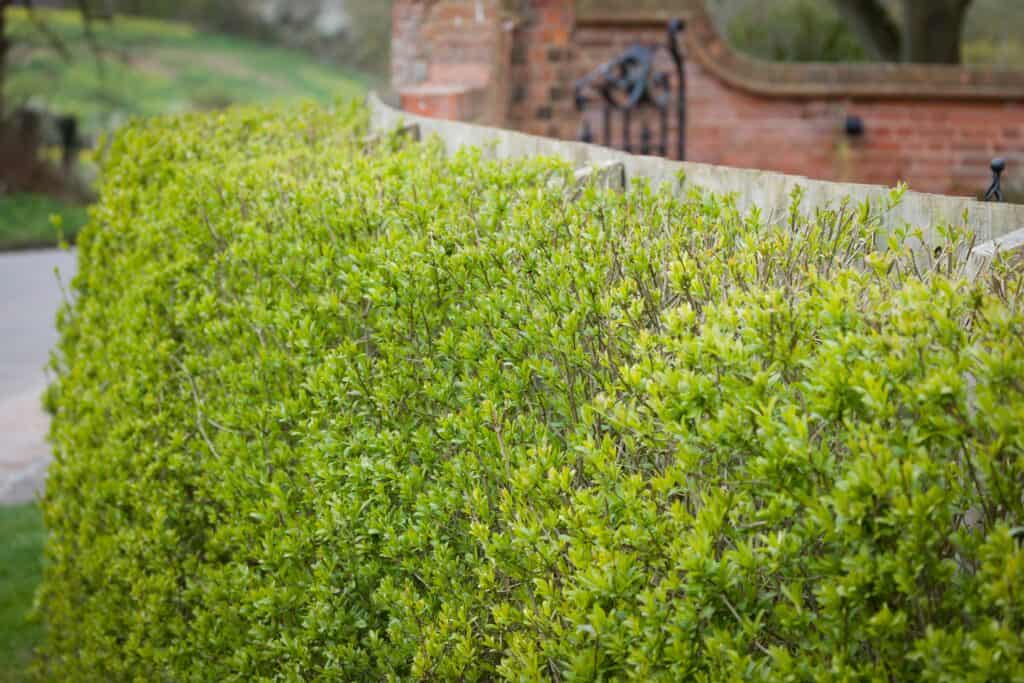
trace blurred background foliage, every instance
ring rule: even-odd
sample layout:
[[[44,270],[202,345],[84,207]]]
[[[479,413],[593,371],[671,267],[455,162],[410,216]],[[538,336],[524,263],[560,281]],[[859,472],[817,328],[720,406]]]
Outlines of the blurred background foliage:
[[[387,0],[109,0],[105,3],[91,0],[96,7],[104,4],[121,13],[187,22],[207,31],[229,34],[300,49],[313,54],[323,61],[383,77],[387,71],[390,34],[391,2]]]
[[[13,107],[26,103],[49,111],[75,113],[84,131],[91,134],[115,128],[127,117],[223,107],[235,103],[263,103],[308,98],[324,101],[361,95],[371,77],[354,68],[322,63],[304,51],[195,28],[189,23],[119,15],[112,21],[94,18],[92,28],[99,53],[91,48],[78,13],[69,9],[42,13],[49,35],[44,35],[24,11],[12,11],[10,34],[14,46],[5,94]],[[71,56],[65,57],[49,46],[55,35]]]
[[[786,61],[869,61],[869,56],[853,32],[840,16],[833,3],[826,0],[705,0],[720,29],[737,49],[763,59]],[[968,12],[964,32],[964,63],[1022,68],[1024,64],[1024,3],[1013,0],[974,0]],[[893,17],[899,19],[898,0],[888,0]],[[665,0],[652,0],[659,7],[670,7],[671,3]],[[651,0],[635,0],[629,4],[643,3]],[[620,0],[604,0],[605,4]]]

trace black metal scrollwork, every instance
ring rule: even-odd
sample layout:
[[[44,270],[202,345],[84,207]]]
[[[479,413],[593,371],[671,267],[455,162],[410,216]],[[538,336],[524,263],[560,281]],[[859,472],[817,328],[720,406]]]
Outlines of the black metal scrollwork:
[[[669,116],[674,108],[677,120],[676,158],[685,159],[686,145],[685,128],[686,120],[685,97],[686,90],[684,60],[677,41],[685,23],[676,18],[668,24],[667,49],[674,66],[677,88],[672,87],[672,75],[666,71],[657,71],[655,64],[660,46],[635,45],[618,57],[604,64],[577,82],[575,88],[576,109],[584,114],[579,135],[580,141],[595,142],[595,136],[586,113],[593,103],[601,107],[602,129],[602,144],[611,147],[614,133],[613,122],[617,115],[621,122],[622,143],[626,151],[667,156],[669,141]],[[645,110],[658,112],[658,142],[654,144],[654,133],[646,117],[640,115]],[[632,129],[635,113],[641,123],[638,149],[634,149]]]

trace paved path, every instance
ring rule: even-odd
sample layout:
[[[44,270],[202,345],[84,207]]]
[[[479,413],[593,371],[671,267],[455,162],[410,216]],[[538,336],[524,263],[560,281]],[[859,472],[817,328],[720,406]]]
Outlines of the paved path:
[[[60,281],[67,287],[76,267],[76,253],[51,250],[0,253],[0,505],[30,501],[41,491],[50,454],[45,438],[49,420],[41,406],[41,396],[47,381],[44,370],[50,350],[56,342],[55,315],[64,296],[54,270],[60,271]]]

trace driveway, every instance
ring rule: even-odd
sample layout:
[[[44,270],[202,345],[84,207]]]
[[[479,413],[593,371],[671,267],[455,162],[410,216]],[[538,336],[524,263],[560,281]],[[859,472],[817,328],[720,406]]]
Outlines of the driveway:
[[[76,253],[55,250],[0,253],[0,505],[16,504],[32,500],[42,489],[50,453],[45,438],[49,421],[41,406],[41,396],[47,381],[45,366],[56,340],[55,315],[64,297],[57,274],[66,289],[76,270]]]

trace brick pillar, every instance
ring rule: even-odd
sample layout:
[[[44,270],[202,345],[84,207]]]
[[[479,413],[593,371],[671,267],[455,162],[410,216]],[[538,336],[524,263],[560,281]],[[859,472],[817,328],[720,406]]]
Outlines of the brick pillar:
[[[573,138],[576,132],[570,129],[578,118],[574,110],[573,87],[575,80],[573,34],[575,29],[575,0],[528,0],[526,9],[513,34],[509,83],[510,121],[513,127],[526,132],[560,138]]]
[[[390,73],[392,85],[396,91],[423,83],[427,78],[429,59],[429,50],[422,37],[422,28],[432,2],[421,0],[394,0],[392,7],[392,29]]]
[[[509,17],[502,9],[500,0],[395,0],[393,7],[391,82],[401,98],[403,109],[423,115],[501,125],[506,119],[505,75],[507,71]]]

